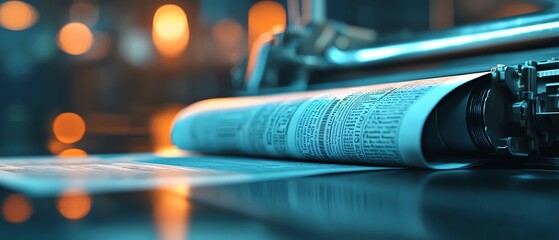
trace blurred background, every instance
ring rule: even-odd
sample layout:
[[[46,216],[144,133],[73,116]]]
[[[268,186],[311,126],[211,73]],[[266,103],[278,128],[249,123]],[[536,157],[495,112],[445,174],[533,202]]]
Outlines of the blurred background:
[[[231,68],[246,55],[253,41],[259,36],[275,27],[285,27],[287,1],[178,0],[174,1],[102,0],[30,0],[26,1],[0,1],[0,156],[44,155],[79,156],[97,153],[145,152],[152,151],[162,155],[178,153],[169,141],[169,129],[176,112],[189,104],[203,99],[236,95],[230,80]],[[372,29],[381,37],[404,36],[415,33],[437,30],[558,7],[557,0],[327,0],[327,18]]]

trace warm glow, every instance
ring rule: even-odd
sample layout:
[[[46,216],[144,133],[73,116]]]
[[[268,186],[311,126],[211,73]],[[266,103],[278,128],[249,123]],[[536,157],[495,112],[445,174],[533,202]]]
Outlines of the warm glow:
[[[59,153],[58,156],[63,157],[84,157],[88,155],[84,150],[76,148],[69,148],[71,149],[67,149]]]
[[[58,35],[58,44],[61,50],[69,54],[74,55],[78,55],[82,54],[86,52],[90,49],[93,44],[94,39],[92,33],[88,27],[82,23],[73,22],[66,25],[61,29]]]
[[[160,6],[154,15],[153,20],[153,24],[152,37],[156,48],[161,55],[171,58],[177,57],[183,53],[187,46],[189,39],[189,28],[186,14],[179,6],[171,4]]]
[[[33,210],[30,202],[24,196],[17,194],[10,194],[4,201],[2,208],[2,212],[4,217],[8,222],[13,223],[21,223],[27,220],[31,215]]]
[[[60,214],[64,217],[71,220],[77,220],[82,218],[86,216],[90,212],[91,206],[91,200],[89,196],[84,192],[80,190],[74,189],[70,189],[61,194],[56,203],[56,207]]]
[[[4,28],[16,31],[26,29],[34,25],[38,18],[38,14],[34,7],[26,3],[19,1],[8,1],[0,5],[0,23]]]
[[[523,2],[512,2],[505,4],[501,4],[499,9],[495,12],[493,17],[496,18],[501,18],[513,16],[518,15],[520,15],[541,11],[541,7],[537,3]]]
[[[70,144],[79,141],[83,136],[86,130],[86,126],[84,120],[78,114],[67,112],[59,115],[54,119],[53,126],[53,132],[56,138],[61,142]]]
[[[65,150],[68,146],[65,144],[59,141],[55,138],[50,138],[47,146],[49,150],[52,154],[58,154]]]
[[[191,206],[188,197],[190,193],[190,189],[188,185],[180,185],[178,186],[165,188],[154,191],[154,216],[160,239],[168,240],[175,239],[187,239]]]
[[[186,152],[180,149],[175,146],[167,146],[169,147],[164,147],[156,149],[154,153],[156,156],[163,157],[174,157],[185,156]]]
[[[162,156],[175,156],[182,155],[184,152],[176,148],[172,143],[170,138],[171,134],[171,128],[175,117],[182,108],[181,106],[175,105],[169,105],[156,112],[150,119],[150,131],[155,153]]]
[[[286,14],[285,10],[282,5],[276,2],[270,1],[261,1],[254,4],[249,10],[248,23],[249,45],[249,49],[251,49],[253,42],[261,35],[272,30],[276,26],[280,26],[285,29],[286,21]]]
[[[184,11],[178,6],[174,5],[164,5],[157,10],[154,16],[153,29],[154,33],[159,36],[162,40],[171,41],[179,39],[186,31],[188,27],[186,15]]]

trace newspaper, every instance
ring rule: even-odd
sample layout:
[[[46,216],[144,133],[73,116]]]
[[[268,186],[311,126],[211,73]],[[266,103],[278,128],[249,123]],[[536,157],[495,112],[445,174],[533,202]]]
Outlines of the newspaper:
[[[218,156],[190,154],[171,158],[147,154],[96,155],[78,159],[54,157],[0,159],[0,185],[32,195],[55,195],[76,188],[91,193],[145,190],[162,187],[177,186],[184,188],[297,177],[323,174],[388,169],[377,165],[411,166],[443,169],[462,167],[464,163],[451,163],[433,164],[424,158],[421,147],[421,138],[424,124],[430,112],[444,96],[465,83],[476,79],[487,73],[473,74],[372,86],[270,96],[217,99],[205,101],[192,105],[181,112],[175,121],[171,138],[182,149],[228,156]],[[240,157],[231,155],[261,156],[266,158]],[[288,161],[299,158],[306,161]],[[361,166],[345,163],[361,163]]]
[[[60,194],[69,189],[78,189],[91,194],[115,192],[148,190],[171,187],[185,188],[209,186],[298,177],[332,173],[366,171],[388,169],[381,167],[312,163],[250,158],[237,157],[211,156],[188,154],[172,157],[165,157],[152,154],[117,154],[115,155],[96,155],[78,158],[44,157],[20,157],[8,159],[0,159],[0,185],[34,196],[54,196]]]
[[[463,84],[479,78],[489,73],[469,74],[397,83],[311,92],[267,96],[212,99],[203,101],[186,108],[177,116],[172,131],[172,142],[181,149],[213,154],[232,154],[299,159],[340,163],[355,163],[373,165],[384,165],[407,166],[441,169],[465,167],[468,163],[433,163],[426,160],[422,151],[421,143],[423,128],[429,114],[446,95]]]

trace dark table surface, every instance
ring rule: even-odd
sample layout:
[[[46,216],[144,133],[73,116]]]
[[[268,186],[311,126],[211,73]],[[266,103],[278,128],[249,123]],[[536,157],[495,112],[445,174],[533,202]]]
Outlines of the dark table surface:
[[[195,188],[179,185],[149,191],[88,195],[81,194],[65,196],[33,198],[2,188],[0,192],[3,208],[0,230],[0,239],[234,239],[460,239],[508,239],[512,238],[531,239],[559,239],[559,171],[552,169],[531,169],[480,167],[472,169],[447,171],[391,170],[337,174],[211,187]],[[24,209],[19,212],[7,211],[6,204]]]

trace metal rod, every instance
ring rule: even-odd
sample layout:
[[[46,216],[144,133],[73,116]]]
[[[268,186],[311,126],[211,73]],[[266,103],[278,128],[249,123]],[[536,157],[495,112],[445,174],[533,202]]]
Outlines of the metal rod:
[[[386,45],[379,45],[366,48],[347,50],[341,50],[333,46],[326,50],[325,55],[327,61],[335,66],[344,67],[352,67],[366,65],[374,65],[380,63],[396,62],[404,60],[418,59],[436,56],[453,54],[481,49],[494,48],[548,39],[559,38],[559,10],[554,10],[544,13],[526,15],[504,19],[492,22],[468,26],[428,34],[416,40]]]

